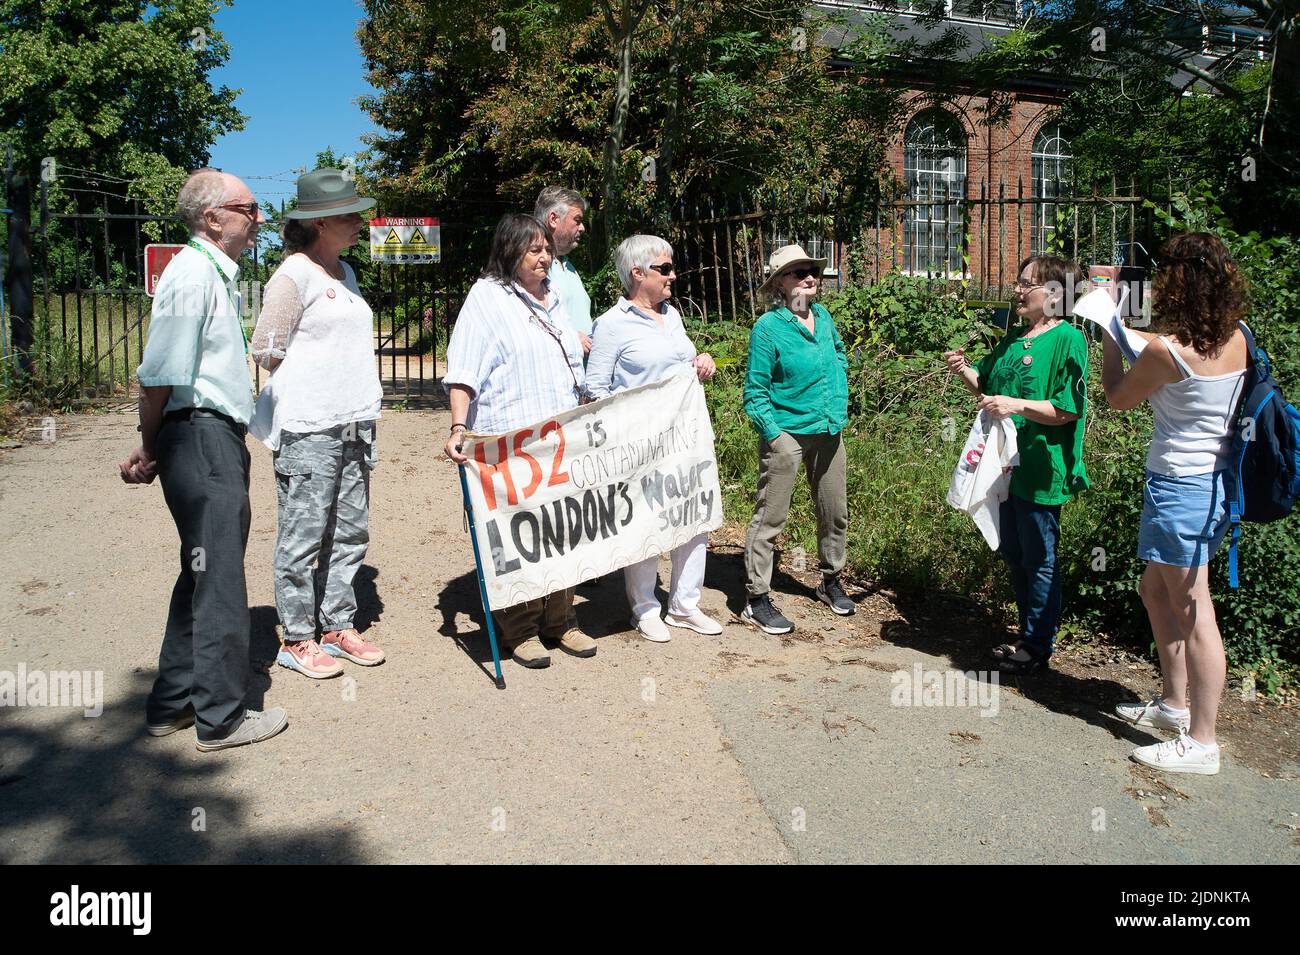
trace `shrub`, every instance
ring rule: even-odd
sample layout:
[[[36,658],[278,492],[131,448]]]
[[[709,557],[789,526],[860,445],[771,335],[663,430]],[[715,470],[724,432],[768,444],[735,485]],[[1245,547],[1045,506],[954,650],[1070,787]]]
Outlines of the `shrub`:
[[[849,571],[901,588],[957,592],[1006,606],[1012,599],[1007,573],[965,516],[946,505],[943,499],[974,408],[966,390],[946,372],[940,352],[964,344],[975,360],[999,333],[983,311],[969,312],[958,297],[926,281],[893,275],[871,288],[847,288],[825,299],[850,350],[850,420],[845,432],[850,506]],[[1090,347],[1089,408],[1085,448],[1092,488],[1062,509],[1060,564],[1064,577],[1063,633],[1088,639],[1113,640],[1154,655],[1151,634],[1136,586],[1145,565],[1136,556],[1145,457],[1153,426],[1148,409],[1120,412],[1109,410],[1100,386],[1101,348],[1096,341]],[[1212,565],[1212,587],[1230,664],[1237,673],[1252,673],[1261,689],[1272,694],[1288,686],[1300,655],[1300,545],[1294,520],[1246,528],[1240,550],[1243,585],[1235,592],[1226,587],[1226,548]],[[717,357],[720,371],[706,391],[717,439],[717,455],[727,518],[743,524],[751,517],[757,478],[757,437],[740,404],[749,332],[746,326],[711,324],[692,328],[697,346]],[[1234,248],[1253,285],[1251,321],[1278,356],[1279,376],[1294,395],[1298,385],[1296,308],[1300,305],[1300,248],[1293,241],[1238,238]],[[795,492],[785,539],[815,554],[815,515],[806,489]]]

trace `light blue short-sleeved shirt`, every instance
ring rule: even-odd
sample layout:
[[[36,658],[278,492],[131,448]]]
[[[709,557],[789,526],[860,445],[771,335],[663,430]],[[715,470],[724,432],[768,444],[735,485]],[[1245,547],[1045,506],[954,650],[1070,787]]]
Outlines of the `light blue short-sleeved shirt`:
[[[592,332],[591,300],[576,269],[567,258],[557,256],[553,261],[549,271],[550,286],[558,295],[562,303],[570,326],[575,332],[590,336]]]
[[[616,305],[597,319],[587,366],[587,390],[592,398],[602,398],[624,389],[659,381],[690,367],[697,354],[696,349],[685,330],[680,314],[666,301],[661,304],[662,327],[654,316],[643,311],[621,297]]]
[[[189,408],[202,408],[217,411],[247,425],[253,414],[253,394],[239,314],[240,302],[237,286],[238,265],[217,246],[197,236],[194,240],[209,252],[217,267],[201,252],[188,246],[177,253],[161,274],[155,294],[145,350],[135,376],[143,387],[172,386],[164,413]]]

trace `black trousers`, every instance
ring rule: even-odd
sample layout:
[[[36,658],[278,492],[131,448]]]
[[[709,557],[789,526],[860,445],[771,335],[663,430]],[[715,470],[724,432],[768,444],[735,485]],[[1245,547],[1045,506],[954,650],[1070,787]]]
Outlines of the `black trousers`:
[[[249,673],[249,614],[243,561],[250,527],[249,480],[250,457],[244,442],[243,431],[224,419],[197,415],[185,420],[166,420],[157,438],[155,452],[164,496],[180,536],[180,571],[172,593],[165,634],[159,658],[159,673],[147,703],[148,722],[164,722],[178,715],[189,703],[195,709],[197,738],[206,741],[224,738],[241,723]]]

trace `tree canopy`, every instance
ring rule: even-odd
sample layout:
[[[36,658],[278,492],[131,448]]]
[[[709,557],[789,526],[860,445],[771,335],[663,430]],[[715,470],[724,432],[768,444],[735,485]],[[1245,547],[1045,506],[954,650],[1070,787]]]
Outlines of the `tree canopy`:
[[[233,105],[238,91],[211,85],[210,73],[228,59],[229,46],[212,24],[215,11],[232,0],[0,0],[0,136],[13,146],[16,166],[36,176],[46,156],[55,159],[55,170],[106,172],[112,177],[67,187],[69,196],[75,188],[172,203],[184,171],[207,163],[211,146],[221,134],[242,129],[247,118]]]
[[[469,4],[447,0],[390,0],[370,5],[359,36],[376,94],[362,101],[384,132],[373,145],[380,186],[391,193],[481,208],[503,203],[528,209],[541,185],[561,181],[592,197],[605,197],[601,214],[636,226],[661,221],[672,206],[705,204],[736,192],[762,191],[776,197],[827,192],[846,205],[876,193],[884,152],[898,120],[899,94],[881,83],[887,42],[882,32],[866,29],[856,42],[861,67],[850,76],[836,77],[829,51],[817,45],[818,23],[797,5],[775,0],[534,0]]]

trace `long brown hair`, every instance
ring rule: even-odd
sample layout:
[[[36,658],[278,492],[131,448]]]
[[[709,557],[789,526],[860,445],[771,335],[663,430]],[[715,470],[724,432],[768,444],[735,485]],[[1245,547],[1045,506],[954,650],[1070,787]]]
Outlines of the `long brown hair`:
[[[1153,282],[1153,300],[1154,324],[1157,330],[1174,336],[1191,347],[1202,357],[1216,357],[1231,338],[1246,309],[1247,286],[1223,242],[1216,236],[1206,233],[1186,233],[1170,237],[1158,255],[1158,266]]]

